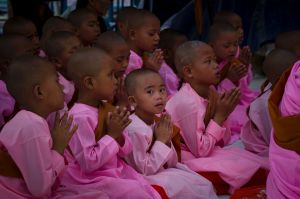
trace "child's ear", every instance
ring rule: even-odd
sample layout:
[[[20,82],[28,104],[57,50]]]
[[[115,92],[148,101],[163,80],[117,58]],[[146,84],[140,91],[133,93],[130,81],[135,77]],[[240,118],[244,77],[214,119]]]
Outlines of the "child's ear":
[[[128,96],[128,101],[130,105],[136,107],[137,103],[136,105],[136,101],[134,97],[135,96],[130,95],[132,96]]]
[[[136,34],[135,30],[131,29],[129,29],[128,32],[128,36],[130,40],[135,40],[136,38]]]
[[[38,84],[34,86],[33,89],[33,93],[34,97],[41,100],[42,99],[44,99],[44,94],[42,89],[40,85]]]
[[[84,78],[83,76],[83,84],[85,88],[89,89],[93,89],[95,84],[93,78],[89,76],[85,76]]]
[[[192,70],[190,65],[185,65],[184,67],[183,65],[182,74],[183,72],[183,77],[193,78],[191,77],[193,77]]]

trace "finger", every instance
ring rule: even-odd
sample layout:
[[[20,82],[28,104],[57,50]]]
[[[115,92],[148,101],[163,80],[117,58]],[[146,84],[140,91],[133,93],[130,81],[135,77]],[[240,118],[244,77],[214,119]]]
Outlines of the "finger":
[[[58,110],[55,115],[55,126],[58,126],[60,122],[60,116]]]
[[[72,137],[77,130],[78,128],[78,124],[75,124],[69,133],[69,139],[72,138]]]
[[[65,126],[67,120],[67,116],[68,116],[67,112],[65,112],[60,121],[60,125],[63,126]]]
[[[70,116],[69,117],[67,120],[65,128],[69,129],[73,122],[73,116],[72,115]]]
[[[131,119],[127,119],[129,120],[123,125],[124,127],[122,128],[126,128],[132,121]]]

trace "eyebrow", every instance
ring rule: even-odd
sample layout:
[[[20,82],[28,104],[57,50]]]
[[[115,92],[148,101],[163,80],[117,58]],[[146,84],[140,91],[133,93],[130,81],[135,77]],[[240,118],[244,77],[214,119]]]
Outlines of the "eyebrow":
[[[143,89],[145,90],[155,87],[152,85],[148,86]]]

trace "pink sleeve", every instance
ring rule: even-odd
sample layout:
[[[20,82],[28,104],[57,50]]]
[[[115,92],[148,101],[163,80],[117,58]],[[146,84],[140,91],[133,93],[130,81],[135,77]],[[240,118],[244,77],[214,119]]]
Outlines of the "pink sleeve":
[[[194,111],[186,115],[178,120],[177,123],[181,130],[185,143],[194,156],[199,157],[205,157],[209,155],[214,148],[216,143],[222,139],[227,129],[222,127],[212,120],[211,119],[209,123],[205,129],[202,116],[198,112],[196,108]]]
[[[97,142],[96,142],[94,130],[89,122],[90,122],[88,118],[74,117],[74,123],[78,123],[78,129],[72,138],[69,145],[74,156],[80,165],[82,170],[86,172],[90,172],[94,171],[98,169],[108,162],[113,156],[116,156],[119,151],[119,146],[117,142],[111,137],[107,135],[103,137]]]
[[[129,52],[131,52],[130,55],[128,64],[127,68],[125,72],[126,75],[130,73],[132,71],[137,69],[142,68],[143,64],[142,58],[137,55],[137,54],[132,51]]]
[[[163,143],[159,141],[155,141],[150,151],[148,151],[149,147],[151,144],[151,142],[147,142],[147,138],[145,134],[143,134],[136,132],[130,132],[129,135],[132,141],[133,145],[133,159],[130,164],[134,164],[133,167],[137,169],[140,173],[147,175],[152,175],[157,173],[163,166],[168,160],[169,155],[172,151],[173,150]]]
[[[169,156],[167,163],[167,164],[169,168],[174,167],[175,167],[178,162],[178,158],[177,154],[176,149],[175,149],[173,144],[171,144],[171,147],[172,151]]]
[[[120,146],[119,152],[118,154],[120,157],[124,157],[128,155],[128,154],[132,152],[132,143],[129,137],[128,138],[128,134],[125,130],[123,133],[123,134],[125,142],[123,146]]]
[[[55,151],[50,149],[51,138],[47,136],[43,136],[31,139],[21,144],[16,144],[10,149],[8,149],[10,154],[18,166],[21,171],[28,189],[34,196],[38,197],[51,194],[51,188],[57,177],[65,167],[64,158],[59,154]],[[33,128],[28,130],[36,131],[33,126]]]

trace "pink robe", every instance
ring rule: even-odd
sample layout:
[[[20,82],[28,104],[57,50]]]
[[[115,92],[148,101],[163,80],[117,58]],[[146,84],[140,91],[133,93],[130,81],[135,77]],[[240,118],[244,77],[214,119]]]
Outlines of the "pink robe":
[[[256,172],[260,168],[268,168],[268,162],[266,158],[263,158],[239,148],[229,147],[221,148],[223,142],[225,145],[230,133],[228,128],[219,125],[211,119],[209,123],[205,128],[204,119],[207,105],[207,101],[198,95],[189,84],[184,84],[178,92],[167,102],[166,109],[170,114],[175,125],[181,128],[181,135],[183,138],[186,146],[182,150],[182,162],[196,172],[218,172],[221,178],[230,185],[231,185],[232,191],[246,184]]]
[[[251,103],[248,116],[249,118],[245,125],[242,129],[241,134],[241,139],[246,149],[252,152],[256,153],[261,156],[268,156],[269,150],[270,136],[272,128],[272,124],[270,119],[268,107],[268,99],[271,93],[271,89],[269,89]]]
[[[271,170],[268,177],[267,186],[267,192],[268,198],[284,199],[285,198],[300,198],[300,155],[294,151],[288,150],[281,147],[276,144],[273,137],[274,133],[272,130],[269,153],[270,164]],[[282,116],[284,116],[300,114],[300,99],[299,95],[300,89],[300,60],[294,64],[294,65],[290,75],[285,86],[285,91],[280,104],[280,109]]]
[[[137,116],[134,114],[129,117],[133,120],[126,130],[133,144],[133,150],[126,159],[128,163],[140,173],[144,175],[151,184],[157,184],[162,186],[166,191],[170,199],[176,198],[180,199],[185,198],[191,199],[196,198],[210,199],[217,198],[212,185],[209,181],[189,169],[184,165],[178,162],[177,153],[172,144],[170,147],[159,141],[155,141],[150,152],[148,151],[153,139],[153,131],[154,125],[150,126],[146,124]],[[163,165],[167,164],[167,168]]]
[[[142,68],[143,64],[143,62],[142,57],[141,57],[136,53],[132,50],[130,50],[130,54],[128,66],[125,72],[126,76],[127,75],[134,70]]]
[[[6,85],[4,81],[0,80],[0,130],[5,123],[5,119],[11,115],[14,112],[15,102],[14,98],[10,95],[6,87]]]
[[[235,110],[231,113],[227,120],[230,128],[232,132],[232,136],[231,143],[238,139],[240,134],[241,129],[245,124],[247,120],[247,116],[246,112],[248,107],[253,100],[259,95],[259,92],[253,91],[249,88],[249,75],[247,75],[251,72],[247,72],[249,73],[239,81],[239,87],[241,92],[241,96],[240,103],[236,106]],[[220,82],[217,88],[218,91],[222,93],[223,92],[230,90],[236,87],[236,85],[227,78]],[[227,62],[223,60],[219,65],[220,70],[225,66]],[[250,67],[248,71],[252,71]]]
[[[179,86],[179,81],[180,81],[176,74],[175,74],[173,70],[167,63],[163,62],[159,71],[159,73],[164,81],[165,83],[166,88],[168,96],[172,96],[173,95],[177,92],[178,92]]]
[[[58,72],[59,79],[59,83],[63,86],[64,99],[67,105],[70,101],[71,101],[75,91],[75,87],[73,82],[66,79],[62,74]]]
[[[143,176],[139,174],[121,159],[133,150],[131,143],[126,134],[124,132],[125,144],[121,148],[118,143],[113,138],[108,135],[103,136],[97,143],[95,139],[95,131],[98,121],[98,109],[84,104],[75,103],[69,113],[73,115],[75,121],[79,126],[77,131],[72,138],[69,144],[72,154],[68,151],[65,152],[65,155],[68,160],[69,165],[64,175],[61,180],[62,184],[71,188],[79,189],[84,188],[88,188],[102,191],[112,198],[132,199],[133,198],[160,198],[159,194],[153,189]]]

